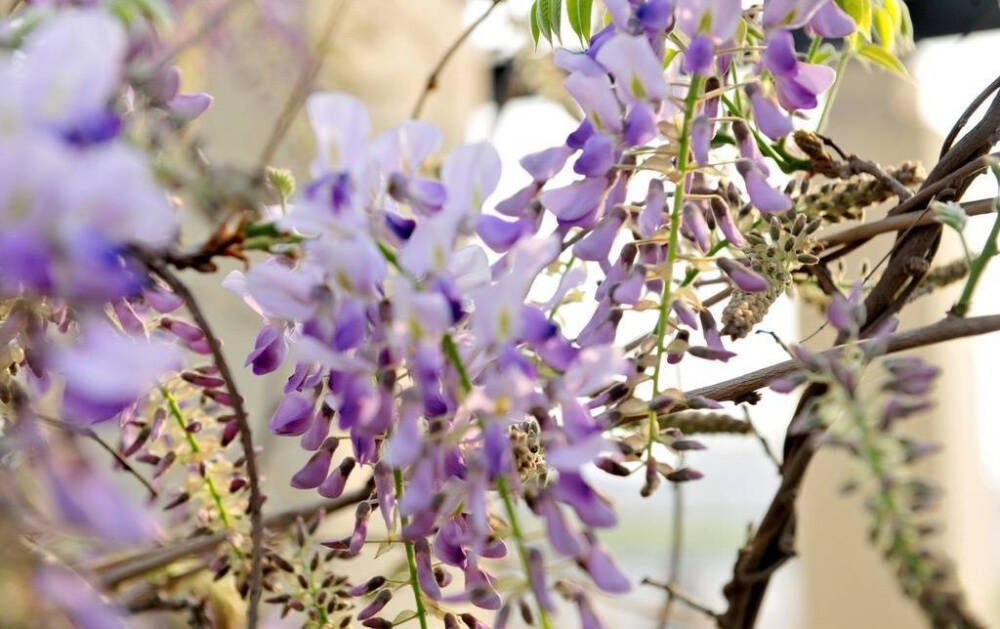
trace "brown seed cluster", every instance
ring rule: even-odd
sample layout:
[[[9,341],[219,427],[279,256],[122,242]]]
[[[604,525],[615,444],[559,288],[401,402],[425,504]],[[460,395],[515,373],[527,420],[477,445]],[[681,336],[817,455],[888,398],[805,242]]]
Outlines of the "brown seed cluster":
[[[536,421],[530,420],[512,426],[509,430],[509,436],[512,446],[513,460],[522,483],[529,487],[539,488],[545,485],[548,479],[548,470],[545,459],[544,451],[541,441],[540,429]]]

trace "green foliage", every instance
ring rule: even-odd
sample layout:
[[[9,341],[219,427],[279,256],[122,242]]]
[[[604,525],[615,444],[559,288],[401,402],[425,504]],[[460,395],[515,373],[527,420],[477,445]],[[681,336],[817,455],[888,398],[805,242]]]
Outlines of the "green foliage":
[[[542,37],[551,44],[554,39],[561,42],[561,30],[564,6],[570,27],[580,40],[581,44],[585,46],[590,36],[593,4],[593,0],[557,0],[534,0],[529,16],[532,39],[536,45]]]

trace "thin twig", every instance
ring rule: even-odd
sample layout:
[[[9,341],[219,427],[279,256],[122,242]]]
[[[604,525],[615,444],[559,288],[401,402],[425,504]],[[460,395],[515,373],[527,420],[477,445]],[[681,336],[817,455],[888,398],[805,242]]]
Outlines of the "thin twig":
[[[752,421],[749,411],[744,404],[742,410],[746,421],[749,426],[761,445],[762,449],[767,457],[774,465],[780,475],[782,468],[781,462],[776,455],[764,435],[760,432]]]
[[[972,115],[982,104],[986,99],[1000,88],[1000,77],[997,77],[994,81],[985,88],[967,107],[951,128],[943,142],[939,157],[943,157],[951,148],[958,135],[968,122]]]
[[[659,626],[664,629],[669,625],[675,599],[678,599],[675,589],[680,580],[680,576],[684,536],[684,483],[674,483],[672,487],[673,509],[669,563],[667,597],[660,614]]]
[[[322,30],[322,34],[307,62],[300,73],[279,114],[257,161],[259,171],[263,171],[271,161],[278,147],[290,128],[293,121],[306,98],[328,55],[333,44],[336,27],[340,22],[340,14],[347,0],[337,0],[331,6]]]
[[[861,240],[866,240],[883,233],[899,231],[907,228],[930,224],[938,220],[933,216],[926,216],[920,218],[903,214],[901,215],[889,216],[884,219],[847,228],[819,238],[821,244],[827,247],[846,244]],[[977,216],[994,212],[992,199],[980,199],[960,204],[968,216]]]
[[[912,192],[897,179],[882,169],[872,161],[865,160],[855,155],[851,155],[848,159],[848,164],[852,171],[868,174],[872,176],[878,181],[889,188],[894,192],[901,202],[906,200],[912,196]]]
[[[112,588],[127,580],[139,577],[150,572],[161,569],[178,561],[212,549],[225,541],[230,534],[227,530],[192,538],[167,546],[147,550],[110,561],[99,561],[83,568],[98,574],[99,582],[104,588]],[[318,512],[329,514],[367,499],[371,494],[373,484],[370,479],[364,487],[354,492],[346,493],[336,500],[324,500],[269,515],[262,518],[263,527],[273,530],[284,529],[291,525],[300,517],[305,517]]]
[[[144,254],[144,262],[157,275],[184,301],[193,319],[205,334],[216,366],[223,380],[232,403],[244,454],[250,494],[249,514],[251,522],[251,565],[248,600],[248,629],[255,629],[258,621],[258,605],[261,594],[263,527],[261,517],[262,497],[251,428],[243,400],[222,350],[220,339],[213,331],[199,304],[185,283],[160,261]]]
[[[690,596],[680,591],[673,585],[667,583],[663,583],[646,577],[640,582],[644,585],[648,585],[660,588],[666,591],[672,597],[681,602],[693,610],[705,615],[714,621],[718,618],[719,614],[707,606],[697,601]]]
[[[453,56],[471,34],[492,12],[503,0],[492,0],[489,6],[478,18],[462,31],[458,37],[445,51],[426,79],[422,90],[415,103],[410,115],[410,119],[418,119],[428,96],[437,86],[440,74]]]
[[[198,28],[188,35],[160,53],[153,62],[139,70],[137,75],[142,78],[150,78],[158,71],[170,63],[181,53],[199,42],[215,30],[229,15],[235,9],[246,0],[230,0],[215,8],[207,17],[200,21]]]
[[[92,440],[113,457],[116,462],[126,472],[137,479],[146,489],[154,500],[159,494],[155,487],[118,452],[114,447],[109,444],[92,429],[88,427],[80,426],[59,419],[36,414],[35,417],[44,422],[66,432],[88,438]]]
[[[885,353],[889,354],[960,338],[985,334],[1000,330],[1000,315],[987,315],[963,319],[949,317],[930,325],[894,334],[887,338]],[[687,392],[686,397],[700,396],[720,401],[727,400],[737,400],[747,394],[764,387],[777,378],[787,375],[803,367],[802,363],[796,360],[788,360],[743,375],[738,377]],[[824,354],[838,351],[847,345],[840,345],[827,350]],[[877,341],[869,340],[861,341],[861,344],[871,344]]]

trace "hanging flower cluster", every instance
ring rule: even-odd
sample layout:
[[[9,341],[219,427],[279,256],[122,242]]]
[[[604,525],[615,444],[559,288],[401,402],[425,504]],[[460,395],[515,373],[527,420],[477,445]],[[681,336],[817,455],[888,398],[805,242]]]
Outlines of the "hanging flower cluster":
[[[831,159],[820,136],[804,131],[839,78],[832,62],[876,47],[885,66],[909,27],[898,2],[873,32],[870,16],[836,0],[769,0],[745,10],[740,0],[604,0],[600,29],[591,29],[591,2],[565,3],[581,46],[551,54],[581,120],[563,143],[521,158],[525,184],[507,198],[496,199],[502,161],[489,143],[463,144],[442,155],[443,135],[433,124],[411,119],[375,136],[365,104],[347,93],[316,91],[303,100],[317,148],[307,183],[296,192],[292,174],[272,167],[249,173],[215,168],[189,145],[190,169],[173,167],[168,148],[212,102],[206,94],[181,94],[174,49],[162,43],[163,7],[148,0],[105,2],[30,2],[0,23],[0,303],[2,447],[27,453],[10,466],[46,489],[37,516],[107,544],[158,542],[153,569],[205,552],[204,572],[248,602],[249,625],[256,626],[258,598],[311,627],[386,627],[438,617],[446,627],[506,627],[515,612],[537,626],[602,627],[591,593],[624,594],[633,586],[599,538],[619,522],[612,501],[597,491],[598,475],[645,475],[641,495],[703,476],[685,462],[685,453],[706,448],[693,434],[753,434],[751,423],[729,416],[713,395],[686,394],[668,382],[662,368],[691,360],[730,361],[775,300],[820,262],[819,228],[890,198],[923,181],[909,163],[880,178]],[[906,589],[935,617],[945,618],[955,597],[935,582],[914,540],[916,526],[901,505],[926,497],[923,485],[891,483],[886,452],[907,462],[923,451],[889,434],[889,425],[921,408],[935,370],[910,360],[886,361],[891,379],[871,398],[857,388],[861,368],[882,350],[883,333],[832,355],[793,350],[805,369],[771,386],[785,392],[808,380],[830,390],[799,422],[859,451],[879,486],[875,533],[894,557]],[[164,598],[184,578],[170,569],[149,577],[153,593],[119,597],[118,585],[146,571],[118,561],[47,565],[33,572],[41,598],[79,626],[117,627],[125,610],[184,609],[199,626],[211,622],[207,595],[192,587],[178,601]],[[208,319],[172,268],[214,272],[216,257],[238,258],[246,265],[221,281],[262,319],[243,366],[255,376],[286,376],[279,402],[266,422],[247,412]],[[318,499],[317,508],[271,518],[265,539],[253,430],[296,439],[302,453],[272,464],[268,475]],[[116,464],[144,481],[158,514],[123,497],[63,433],[100,439],[92,425],[117,422]],[[224,222],[198,250],[180,253],[176,206],[185,202],[230,210]],[[830,322],[850,341],[860,340],[865,318],[860,285],[848,298],[818,281],[830,300]],[[531,9],[534,36],[559,34],[561,3],[538,2]],[[406,558],[398,573],[374,573],[355,559],[374,546]],[[355,509],[351,526],[332,534],[320,526],[324,512],[347,505]],[[856,422],[841,435],[830,409],[857,409]],[[577,326],[556,313],[571,301],[580,314]],[[644,312],[657,315],[637,334],[628,334]],[[806,53],[796,49],[796,32],[813,41]],[[389,611],[406,595],[406,610],[389,621]],[[88,581],[117,596],[111,606]],[[700,291],[712,283],[725,289],[711,298]],[[199,548],[172,552],[170,541]],[[831,180],[809,193],[813,177]]]

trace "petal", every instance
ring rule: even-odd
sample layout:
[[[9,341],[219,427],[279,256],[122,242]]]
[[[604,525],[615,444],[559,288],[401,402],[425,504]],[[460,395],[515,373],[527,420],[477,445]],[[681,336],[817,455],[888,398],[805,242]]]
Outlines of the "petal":
[[[754,118],[759,130],[775,141],[788,135],[794,129],[791,119],[781,111],[776,103],[765,95],[758,85],[752,84],[747,86],[745,90],[750,99]]]
[[[597,61],[607,69],[614,76],[617,89],[628,100],[663,100],[669,95],[664,77],[662,62],[657,59],[647,39],[643,36],[633,36],[622,33],[618,33],[602,46],[596,57]]]
[[[579,180],[567,186],[545,191],[540,196],[540,200],[543,206],[551,212],[561,221],[569,222],[582,218],[595,209],[601,201],[607,187],[607,180],[601,177]]]
[[[809,23],[809,28],[818,35],[825,38],[842,38],[853,34],[856,29],[856,25],[850,16],[842,10],[835,0],[827,0],[813,16]]]
[[[744,179],[748,193],[753,204],[757,209],[766,214],[786,211],[792,207],[792,202],[786,195],[770,186],[762,173],[747,160],[742,160],[737,164],[737,168]]]
[[[547,149],[522,157],[519,163],[532,177],[537,182],[544,182],[552,178],[561,171],[566,161],[573,151],[570,147],[564,145]]]

